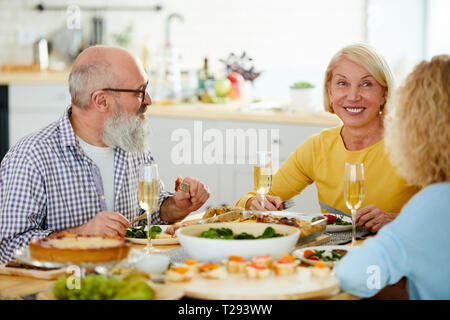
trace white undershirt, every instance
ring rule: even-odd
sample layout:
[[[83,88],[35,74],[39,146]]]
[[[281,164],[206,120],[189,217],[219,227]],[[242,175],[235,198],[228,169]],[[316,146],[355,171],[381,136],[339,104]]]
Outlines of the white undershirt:
[[[114,211],[115,206],[114,205],[114,148],[108,147],[100,147],[89,144],[77,136],[80,146],[83,151],[95,164],[99,169],[101,176],[103,186],[103,190],[106,204],[108,211]]]

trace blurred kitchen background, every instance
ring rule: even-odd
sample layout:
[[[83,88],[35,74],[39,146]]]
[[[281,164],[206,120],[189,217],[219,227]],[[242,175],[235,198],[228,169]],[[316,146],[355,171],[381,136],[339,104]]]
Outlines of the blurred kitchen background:
[[[150,116],[155,139],[165,140],[159,151],[155,141],[154,153],[168,163],[173,165],[167,148],[172,130],[183,126],[192,132],[192,121],[206,118],[204,128],[259,128],[280,130],[279,136],[270,141],[279,148],[280,164],[307,136],[339,123],[332,116],[321,114],[323,73],[332,55],[343,46],[357,42],[364,42],[375,46],[386,58],[400,83],[416,63],[437,54],[450,53],[450,1],[446,0],[225,0],[80,0],[76,1],[0,0],[0,160],[12,145],[25,135],[59,118],[70,101],[67,89],[67,77],[73,60],[82,49],[95,44],[118,45],[128,49],[141,58],[151,78],[150,89],[156,104]],[[222,167],[215,170],[192,172],[193,166],[166,166],[161,174],[171,188],[173,175],[190,170],[191,174],[215,181],[211,204],[232,203],[251,187],[252,174],[249,170],[228,172]],[[308,98],[297,98],[293,85],[308,90]],[[303,203],[304,210],[317,211],[316,200]],[[224,189],[224,177],[239,177]]]

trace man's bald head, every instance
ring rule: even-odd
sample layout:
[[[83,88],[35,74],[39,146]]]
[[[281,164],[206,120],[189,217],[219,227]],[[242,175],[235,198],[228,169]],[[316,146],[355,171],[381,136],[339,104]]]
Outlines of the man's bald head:
[[[89,108],[91,95],[95,91],[104,88],[112,88],[119,87],[123,81],[130,77],[130,74],[137,72],[143,72],[140,62],[130,53],[124,49],[118,47],[102,46],[94,46],[86,49],[78,55],[74,63],[69,78],[69,89],[71,96],[72,104],[84,109]]]

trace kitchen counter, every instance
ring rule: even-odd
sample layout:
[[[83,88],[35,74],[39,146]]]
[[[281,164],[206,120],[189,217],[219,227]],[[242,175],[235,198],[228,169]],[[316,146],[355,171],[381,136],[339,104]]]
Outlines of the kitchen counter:
[[[246,103],[218,104],[192,103],[186,104],[180,104],[165,106],[156,103],[148,109],[147,113],[150,117],[155,116],[181,118],[226,120],[239,121],[264,122],[291,124],[298,124],[336,126],[342,123],[336,115],[323,112],[317,113],[292,113],[279,110],[251,110],[246,111]]]
[[[21,84],[67,84],[70,71],[28,71],[6,72],[0,72],[0,85]]]
[[[156,102],[148,109],[149,116],[173,117],[178,118],[226,120],[237,121],[265,122],[278,123],[335,126],[341,123],[339,119],[334,115],[325,112],[315,113],[292,113],[279,110],[273,110],[253,109],[247,108],[250,103],[240,102],[234,102],[226,104],[185,103],[170,105],[163,105]],[[63,71],[33,71],[0,72],[0,85],[23,84],[49,85],[54,84],[67,85],[70,69]]]

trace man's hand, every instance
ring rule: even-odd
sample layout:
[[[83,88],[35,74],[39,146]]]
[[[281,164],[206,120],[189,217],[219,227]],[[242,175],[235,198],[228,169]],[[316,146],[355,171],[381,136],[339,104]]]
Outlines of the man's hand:
[[[246,209],[250,210],[259,211],[266,211],[264,210],[272,211],[276,211],[283,210],[282,204],[282,200],[280,197],[267,195],[265,199],[264,209],[262,208],[261,203],[262,199],[260,195],[259,194],[249,199],[246,204]]]
[[[69,233],[88,235],[95,235],[116,236],[125,237],[126,229],[130,226],[130,222],[121,214],[116,212],[111,212],[103,211],[98,213],[95,217],[90,220],[82,225],[76,227],[65,229],[56,233],[52,233],[49,237],[57,237],[57,236]]]
[[[194,211],[198,209],[206,202],[210,195],[208,187],[196,178],[186,177],[182,182],[189,185],[189,192],[185,192],[180,190],[176,191],[174,195],[174,199],[176,207],[182,211],[186,211],[187,214]]]
[[[124,237],[126,233],[126,229],[130,226],[130,222],[121,214],[116,212],[112,212],[102,211],[89,221],[78,228],[78,234],[91,234],[111,236],[119,236]]]
[[[187,177],[182,181],[189,186],[189,192],[186,192],[179,190],[175,192],[174,196],[165,200],[161,205],[160,214],[162,218],[168,222],[174,222],[182,219],[190,213],[199,209],[208,199],[210,195],[208,187],[196,178]]]
[[[374,233],[378,231],[386,224],[392,221],[396,218],[397,214],[393,213],[389,213],[385,212],[376,206],[374,205],[370,205],[365,207],[358,210],[356,216],[356,226],[363,226],[370,231]]]

